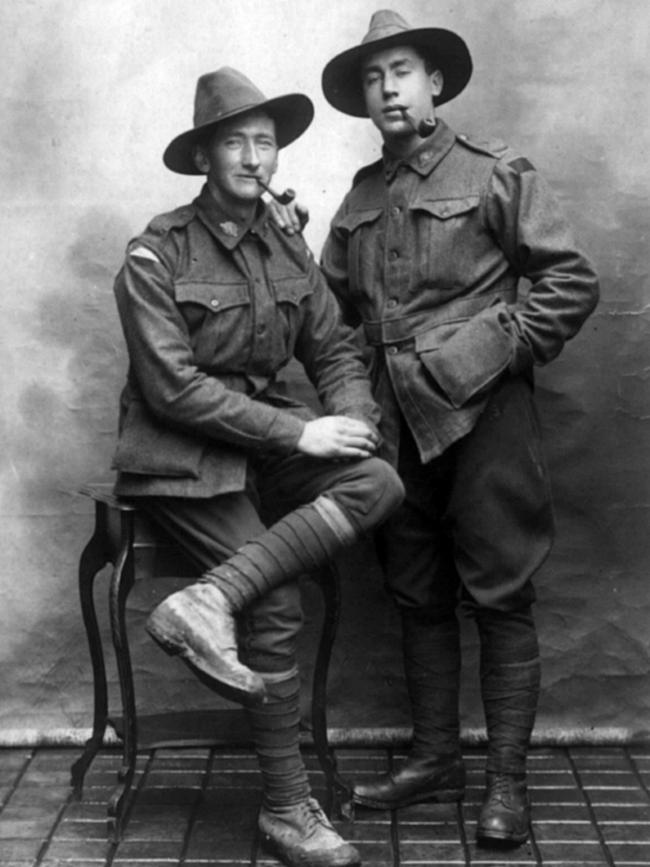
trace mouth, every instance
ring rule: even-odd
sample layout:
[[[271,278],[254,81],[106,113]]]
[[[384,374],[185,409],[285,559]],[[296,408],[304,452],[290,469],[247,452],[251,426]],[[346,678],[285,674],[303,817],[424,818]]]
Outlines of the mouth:
[[[406,110],[406,107],[399,105],[391,105],[381,110],[385,116],[390,116],[399,115],[402,119]]]

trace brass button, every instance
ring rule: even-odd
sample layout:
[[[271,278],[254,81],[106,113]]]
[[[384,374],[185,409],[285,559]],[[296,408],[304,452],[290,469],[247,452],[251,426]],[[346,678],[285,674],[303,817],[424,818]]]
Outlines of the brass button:
[[[215,308],[219,306],[220,303],[218,299],[212,299],[210,302],[211,306]]]

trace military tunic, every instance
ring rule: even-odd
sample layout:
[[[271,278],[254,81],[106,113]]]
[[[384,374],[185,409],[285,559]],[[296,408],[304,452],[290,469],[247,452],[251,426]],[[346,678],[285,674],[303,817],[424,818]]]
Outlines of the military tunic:
[[[528,160],[504,146],[482,146],[457,135],[439,118],[434,131],[408,159],[397,159],[385,150],[382,160],[361,170],[333,219],[322,257],[322,268],[350,324],[362,326],[367,341],[374,393],[381,407],[385,455],[398,469],[407,489],[404,504],[382,531],[382,552],[389,584],[400,606],[425,608],[443,618],[454,608],[459,589],[472,603],[511,611],[529,604],[535,596],[529,579],[548,554],[554,536],[550,492],[531,392],[532,368],[554,359],[598,303],[598,284],[593,269],[576,244],[554,196]]]
[[[154,219],[143,234],[129,244],[125,263],[115,282],[115,294],[131,361],[127,385],[122,395],[120,432],[113,466],[120,472],[116,489],[122,495],[206,497],[245,489],[248,454],[288,455],[294,451],[306,419],[315,417],[310,408],[288,395],[278,376],[294,355],[303,364],[327,413],[353,416],[376,426],[380,415],[368,385],[365,369],[347,327],[343,326],[336,303],[301,237],[288,238],[269,220],[264,205],[249,232],[223,214],[206,186],[195,202]]]
[[[334,218],[322,258],[322,268],[350,323],[362,323],[369,344],[374,348],[373,368],[375,392],[384,411],[395,403],[416,440],[423,463],[431,460],[472,429],[485,406],[491,388],[505,372],[518,373],[552,360],[593,310],[598,297],[597,277],[579,249],[551,191],[528,161],[504,146],[484,147],[456,134],[439,119],[434,132],[407,161],[386,154],[384,159],[361,171]],[[527,293],[520,292],[520,277],[531,281]],[[385,412],[384,426],[391,424],[391,416]]]

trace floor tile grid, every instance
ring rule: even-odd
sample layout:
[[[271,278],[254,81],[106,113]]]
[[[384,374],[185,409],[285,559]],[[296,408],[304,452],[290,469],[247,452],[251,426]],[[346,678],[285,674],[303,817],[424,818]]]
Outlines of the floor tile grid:
[[[624,867],[650,864],[650,752],[628,747],[618,750],[595,750],[582,758],[581,781],[586,790],[609,856],[617,866]]]
[[[82,803],[72,800],[68,784],[72,750],[5,753],[0,762],[0,817],[10,816],[5,827],[16,827],[17,839],[2,839],[1,867],[60,867],[64,865],[103,867],[178,865],[197,867],[201,865],[276,867],[279,862],[257,851],[254,827],[259,791],[253,755],[161,750],[139,756],[131,819],[123,842],[116,848],[106,844],[106,802],[115,785],[115,774],[122,760],[116,753],[99,755],[88,773]],[[552,749],[531,753],[530,780],[534,803],[533,840],[516,851],[499,854],[478,850],[472,838],[482,795],[484,754],[468,751],[468,795],[465,804],[403,810],[398,814],[375,814],[372,822],[356,817],[354,825],[343,824],[341,830],[363,840],[364,864],[374,867],[406,867],[417,864],[474,867],[553,865],[564,867],[636,867],[650,864],[650,750],[620,749]],[[391,759],[387,752],[358,751],[356,757],[340,749],[340,770],[346,776],[385,769]],[[241,803],[246,806],[246,827],[237,827],[229,834],[223,816],[239,815]],[[314,756],[307,759],[318,796],[322,796],[322,782]],[[231,850],[222,852],[224,840]]]

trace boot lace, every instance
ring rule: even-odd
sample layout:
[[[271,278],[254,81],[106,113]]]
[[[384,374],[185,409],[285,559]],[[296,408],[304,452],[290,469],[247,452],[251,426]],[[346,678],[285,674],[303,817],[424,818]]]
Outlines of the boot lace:
[[[306,839],[318,834],[324,829],[327,831],[336,833],[333,827],[316,799],[309,798],[300,805],[302,816],[304,820],[304,835]]]
[[[511,781],[506,775],[500,774],[496,774],[490,782],[489,799],[491,801],[497,801],[505,805],[509,802],[511,790]]]

